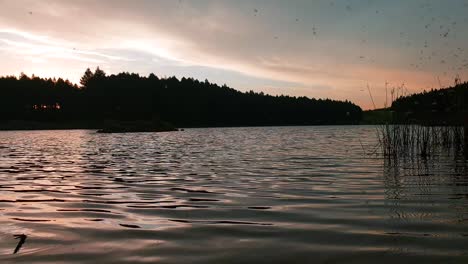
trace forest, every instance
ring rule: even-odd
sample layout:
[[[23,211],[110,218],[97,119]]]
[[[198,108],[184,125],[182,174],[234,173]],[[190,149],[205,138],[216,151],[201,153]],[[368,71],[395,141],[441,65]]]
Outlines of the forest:
[[[462,125],[467,121],[468,115],[468,82],[461,83],[463,82],[456,81],[455,85],[452,87],[440,89],[434,89],[430,91],[425,91],[407,96],[401,97],[394,101],[391,108],[396,121],[400,123],[416,123],[426,125]]]
[[[358,124],[362,114],[361,108],[352,103],[325,99],[313,99],[305,97],[274,96],[256,92],[241,92],[225,85],[221,86],[207,81],[201,81],[190,78],[177,79],[176,77],[160,78],[153,73],[146,77],[133,73],[123,73],[108,75],[98,67],[95,71],[86,70],[80,81],[80,85],[73,84],[69,80],[44,78],[22,74],[18,77],[10,76],[0,78],[0,121],[18,120],[40,122],[73,123],[78,127],[94,127],[107,120],[163,120],[180,127],[241,126],[324,125],[339,124]]]

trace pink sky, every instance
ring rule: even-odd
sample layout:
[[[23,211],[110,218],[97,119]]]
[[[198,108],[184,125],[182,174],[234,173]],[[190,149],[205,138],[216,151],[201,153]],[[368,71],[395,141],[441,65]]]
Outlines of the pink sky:
[[[467,6],[463,1],[452,1],[448,4],[440,1],[370,1],[359,0],[347,2],[337,1],[201,1],[135,1],[113,0],[92,1],[26,0],[10,1],[0,0],[0,75],[17,75],[21,72],[47,77],[60,76],[77,82],[86,68],[99,66],[110,73],[128,71],[146,74],[153,72],[159,76],[169,75],[193,77],[228,85],[242,91],[252,90],[278,94],[349,100],[366,109],[374,108],[367,88],[368,84],[377,107],[383,107],[385,100],[385,83],[389,89],[404,85],[405,93],[451,85],[457,73],[463,80],[467,79],[468,62],[463,47],[468,43]]]

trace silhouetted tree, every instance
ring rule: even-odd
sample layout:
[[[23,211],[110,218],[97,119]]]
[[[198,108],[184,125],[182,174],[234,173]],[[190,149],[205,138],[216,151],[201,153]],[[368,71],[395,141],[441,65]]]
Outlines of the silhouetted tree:
[[[104,78],[106,75],[106,73],[98,67],[97,67],[94,73],[94,77],[97,78]]]
[[[91,68],[87,68],[83,76],[82,76],[80,80],[80,84],[84,87],[87,87],[89,80],[93,78],[94,76],[93,72],[89,69]]]

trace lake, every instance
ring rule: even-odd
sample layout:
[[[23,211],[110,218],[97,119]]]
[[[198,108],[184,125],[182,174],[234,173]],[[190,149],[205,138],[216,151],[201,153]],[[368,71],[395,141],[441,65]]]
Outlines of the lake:
[[[390,162],[373,153],[377,142],[375,126],[337,126],[333,127],[284,127],[187,129],[182,132],[118,134],[101,134],[86,130],[52,131],[9,131],[0,133],[0,263],[376,263],[468,263],[468,177],[466,161],[440,157],[424,162]],[[27,235],[17,253],[13,253],[21,239],[13,235]]]

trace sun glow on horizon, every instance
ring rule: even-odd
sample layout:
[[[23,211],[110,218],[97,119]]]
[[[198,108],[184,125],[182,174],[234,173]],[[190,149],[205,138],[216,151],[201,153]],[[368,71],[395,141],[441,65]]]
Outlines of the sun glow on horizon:
[[[46,0],[50,5],[46,11],[43,4],[30,0],[20,0],[13,2],[5,2],[0,15],[0,75],[16,75],[23,72],[44,77],[62,77],[77,83],[86,68],[100,67],[110,74],[122,72],[134,72],[144,75],[151,73],[161,76],[193,77],[201,80],[206,79],[244,91],[251,90],[308,97],[350,100],[366,109],[374,107],[366,91],[367,84],[371,85],[377,106],[383,106],[385,102],[385,83],[398,86],[404,83],[410,93],[452,84],[456,76],[463,80],[468,80],[468,56],[463,47],[468,40],[467,20],[463,15],[468,6],[455,3],[445,4],[432,0],[423,5],[398,1],[389,2],[378,0],[369,5],[357,1],[349,5],[322,0],[314,2],[296,0],[296,5],[288,5],[280,1],[256,1],[239,3],[227,1],[183,2],[165,2],[143,1],[133,4],[124,0],[89,3],[81,0],[70,1]]]

